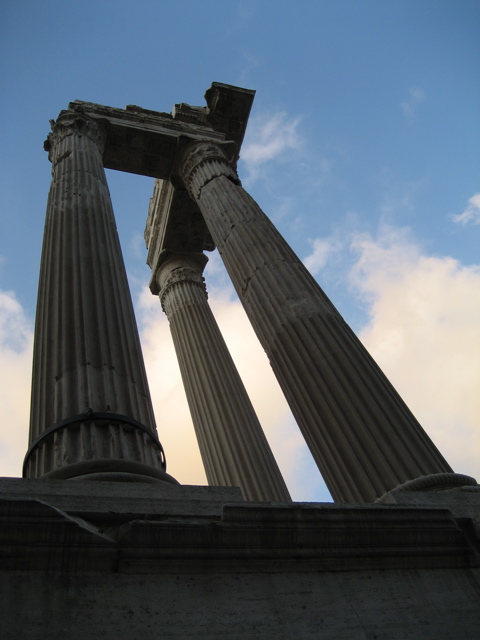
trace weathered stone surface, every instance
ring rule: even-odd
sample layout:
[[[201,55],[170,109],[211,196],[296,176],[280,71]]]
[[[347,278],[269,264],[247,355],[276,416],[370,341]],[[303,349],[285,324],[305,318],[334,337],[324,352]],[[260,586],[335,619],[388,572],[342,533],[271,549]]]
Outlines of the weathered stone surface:
[[[75,566],[76,545],[84,542],[84,570],[101,571],[110,566],[112,545],[117,555],[115,566],[119,572],[153,573],[188,558],[188,569],[209,570],[209,563],[215,562],[218,571],[234,569],[242,572],[283,571],[293,564],[299,572],[402,568],[407,569],[477,567],[479,563],[478,540],[473,539],[468,514],[461,512],[456,518],[449,509],[425,497],[421,505],[337,505],[329,503],[243,503],[238,488],[190,487],[83,481],[0,479],[0,496],[2,523],[0,538],[4,551],[2,567],[17,570],[52,569],[61,561],[65,571]],[[93,545],[96,561],[87,564],[89,545]],[[98,564],[98,553],[109,548],[104,565]],[[48,553],[36,554],[39,543],[51,548]],[[477,491],[476,510],[480,506]]]
[[[429,489],[427,482],[425,488],[413,487],[408,483],[381,496],[376,502],[385,505],[398,505],[404,507],[426,507],[447,508],[458,521],[470,521],[475,536],[480,541],[480,487],[473,478],[457,474],[457,478],[462,479],[455,488],[445,488],[438,490]],[[436,476],[430,476],[422,480],[434,480]],[[442,482],[440,477],[438,483]]]
[[[96,574],[79,573],[75,575],[36,573],[8,575],[0,582],[5,610],[10,613],[2,620],[2,637],[7,640],[48,638],[52,640],[64,640],[68,631],[68,640],[138,638],[156,640],[160,637],[182,640],[211,640],[218,637],[233,640],[271,639],[280,640],[354,640],[478,640],[479,613],[478,608],[478,571],[464,573],[450,570],[405,571],[400,569],[387,573],[366,570],[353,573],[305,573],[217,574],[164,572],[154,575],[107,574],[100,580]]]
[[[178,485],[163,483],[146,483],[91,481],[80,479],[67,481],[63,480],[0,478],[0,497],[14,499],[37,501],[68,513],[82,515],[86,520],[104,519],[106,514],[116,514],[116,518],[127,516],[131,520],[138,518],[164,516],[192,516],[206,518],[219,518],[223,512],[223,506],[227,503],[242,502],[243,498],[240,489],[236,487],[218,487]]]

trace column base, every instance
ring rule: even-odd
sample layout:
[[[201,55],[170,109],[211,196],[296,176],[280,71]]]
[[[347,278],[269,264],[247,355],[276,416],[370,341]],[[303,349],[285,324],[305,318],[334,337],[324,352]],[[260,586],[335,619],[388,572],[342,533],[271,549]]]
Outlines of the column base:
[[[179,485],[178,481],[161,469],[143,463],[120,459],[98,459],[71,464],[54,470],[41,476],[42,479],[62,479],[104,481],[152,483],[163,482],[170,484]]]
[[[454,473],[437,473],[419,477],[401,484],[384,494],[379,500],[395,492],[436,492],[445,491],[465,486],[478,486],[475,479],[466,475]]]

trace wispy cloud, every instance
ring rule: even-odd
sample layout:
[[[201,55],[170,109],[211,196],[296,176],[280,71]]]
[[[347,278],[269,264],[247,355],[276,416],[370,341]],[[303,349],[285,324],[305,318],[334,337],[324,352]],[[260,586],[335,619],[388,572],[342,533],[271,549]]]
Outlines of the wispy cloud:
[[[250,120],[245,141],[242,148],[241,157],[246,166],[249,182],[254,181],[258,176],[261,168],[267,163],[282,160],[286,152],[300,149],[302,142],[298,130],[301,120],[299,116],[292,118],[285,112],[278,112],[270,115],[258,116]]]
[[[238,84],[243,87],[243,86],[247,87],[251,86],[253,72],[262,67],[262,60],[259,56],[255,55],[250,52],[244,52],[242,58],[240,58],[239,64],[240,68]],[[236,28],[231,30],[233,34]]]
[[[344,244],[337,239],[332,237],[320,238],[310,241],[312,248],[312,253],[307,256],[303,261],[305,266],[313,275],[317,275],[325,266],[334,253],[336,253],[343,248]]]
[[[410,117],[413,116],[419,105],[426,100],[426,94],[424,90],[417,88],[413,87],[408,90],[409,95],[407,99],[403,100],[400,104],[401,109],[406,117]]]
[[[468,200],[468,204],[463,213],[457,215],[453,215],[452,219],[455,223],[459,223],[463,225],[470,223],[476,225],[480,224],[480,193],[477,193]]]

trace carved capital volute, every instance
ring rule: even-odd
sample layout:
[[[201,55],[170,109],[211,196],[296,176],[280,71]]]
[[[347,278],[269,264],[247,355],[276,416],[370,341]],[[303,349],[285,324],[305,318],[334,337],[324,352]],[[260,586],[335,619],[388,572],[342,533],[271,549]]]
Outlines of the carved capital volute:
[[[235,163],[238,153],[236,144],[230,141],[226,142],[214,141],[210,139],[202,140],[194,140],[185,138],[180,141],[180,147],[177,157],[175,175],[183,184],[193,199],[198,200],[202,187],[216,177],[225,176],[237,184],[241,184],[235,169]]]
[[[105,146],[107,134],[106,130],[95,121],[81,114],[70,111],[62,111],[56,121],[52,120],[50,122],[52,128],[52,132],[48,134],[47,139],[44,144],[44,148],[48,153],[48,157],[54,167],[64,153],[64,149],[60,150],[60,142],[71,136],[83,136],[91,140],[94,144],[98,146],[102,155]]]
[[[166,313],[165,302],[168,293],[173,291],[174,287],[178,286],[187,282],[195,285],[201,288],[207,298],[207,293],[204,279],[202,274],[208,259],[204,254],[189,254],[187,255],[176,255],[163,262],[156,273],[156,279],[159,289],[159,295],[162,308]]]

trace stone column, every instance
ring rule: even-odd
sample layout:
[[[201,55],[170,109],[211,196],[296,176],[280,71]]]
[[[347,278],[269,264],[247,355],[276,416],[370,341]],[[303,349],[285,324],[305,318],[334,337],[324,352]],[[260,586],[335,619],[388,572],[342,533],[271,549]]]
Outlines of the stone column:
[[[162,263],[156,274],[162,306],[168,318],[189,405],[209,485],[239,486],[247,500],[290,502],[290,496],[248,396],[207,301],[207,294],[202,273],[208,258],[203,254],[176,254]]]
[[[182,181],[199,207],[247,314],[264,349],[301,430],[334,499],[341,502],[369,502],[401,483],[421,476],[452,471],[447,463],[366,350],[310,274],[254,200],[243,189],[220,144],[210,141],[197,141],[186,145],[180,155],[176,178]]]
[[[48,202],[40,276],[35,335],[29,446],[24,465],[24,476],[56,478],[84,477],[88,478],[175,481],[165,473],[165,458],[157,433],[130,295],[102,160],[104,136],[97,124],[79,114],[62,111],[46,143],[52,165],[52,183]]]

